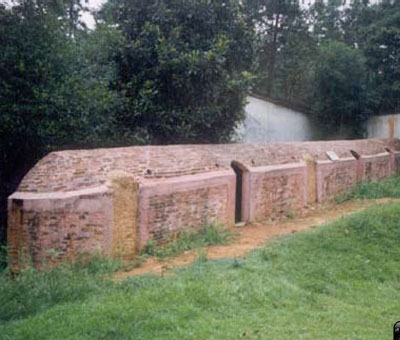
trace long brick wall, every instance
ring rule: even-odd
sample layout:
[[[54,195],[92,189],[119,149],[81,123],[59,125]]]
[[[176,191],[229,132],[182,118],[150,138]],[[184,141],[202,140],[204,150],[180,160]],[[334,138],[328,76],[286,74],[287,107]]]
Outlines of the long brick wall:
[[[66,151],[51,153],[38,163],[26,176],[15,193],[9,197],[9,215],[8,240],[12,264],[16,266],[23,260],[39,265],[45,261],[73,258],[80,254],[99,252],[107,256],[114,256],[131,259],[150,241],[161,243],[182,229],[199,228],[210,222],[220,222],[232,227],[235,222],[248,222],[276,218],[298,212],[308,205],[329,200],[354,186],[359,182],[385,178],[400,170],[400,141],[393,140],[368,140],[294,143],[210,145],[155,146],[89,150]],[[233,164],[240,175],[232,169]]]

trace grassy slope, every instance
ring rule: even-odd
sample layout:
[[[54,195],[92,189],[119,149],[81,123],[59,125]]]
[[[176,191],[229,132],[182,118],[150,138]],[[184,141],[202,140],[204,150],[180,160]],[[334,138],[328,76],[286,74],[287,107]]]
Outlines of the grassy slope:
[[[400,198],[400,176],[394,176],[385,180],[379,181],[375,181],[367,183],[359,184],[352,193],[354,197],[359,198],[371,198],[369,199],[382,198],[387,197]]]
[[[70,299],[67,295],[58,301],[39,305],[20,315],[12,313],[5,318],[1,318],[7,307],[0,307],[0,339],[176,339],[320,339],[367,340],[391,339],[392,326],[395,321],[400,320],[400,246],[400,203],[374,207],[369,210],[335,222],[326,227],[278,239],[252,254],[244,260],[229,259],[221,261],[207,262],[201,261],[168,278],[136,277],[115,286],[106,283],[95,285],[90,275],[83,275],[81,284],[87,280],[94,288],[82,292],[78,299]],[[71,279],[71,290],[78,283]],[[3,294],[10,294],[11,289],[4,289]],[[16,298],[11,294],[6,298],[11,301]]]

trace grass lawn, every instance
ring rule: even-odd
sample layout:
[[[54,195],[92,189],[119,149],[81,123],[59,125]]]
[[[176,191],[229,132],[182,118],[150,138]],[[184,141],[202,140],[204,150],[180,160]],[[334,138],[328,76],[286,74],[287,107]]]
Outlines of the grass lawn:
[[[400,317],[400,203],[391,203],[373,208],[313,230],[279,238],[251,254],[245,259],[230,259],[211,261],[201,258],[194,264],[168,277],[134,277],[121,283],[113,283],[103,275],[116,268],[113,264],[95,261],[88,266],[65,267],[39,274],[30,268],[13,282],[4,274],[0,276],[0,339],[139,339],[143,340],[158,339],[174,340],[183,339],[203,340],[244,339],[310,339],[375,340],[392,339],[392,326]]]

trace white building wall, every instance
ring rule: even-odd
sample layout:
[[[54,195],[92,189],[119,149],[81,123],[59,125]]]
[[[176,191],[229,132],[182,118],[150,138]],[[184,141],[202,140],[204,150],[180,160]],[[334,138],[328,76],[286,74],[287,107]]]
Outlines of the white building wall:
[[[237,130],[237,140],[245,142],[262,142],[285,141],[303,141],[312,140],[315,130],[312,125],[310,119],[304,114],[270,102],[253,97],[249,97],[247,105],[245,109],[246,113],[246,118],[243,124]]]
[[[367,138],[400,138],[400,114],[391,114],[393,115],[388,115],[374,116],[369,119],[367,123]]]

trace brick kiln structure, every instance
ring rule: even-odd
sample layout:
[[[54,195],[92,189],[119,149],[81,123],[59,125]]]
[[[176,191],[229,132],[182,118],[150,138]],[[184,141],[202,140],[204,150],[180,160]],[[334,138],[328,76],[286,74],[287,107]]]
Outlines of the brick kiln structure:
[[[9,221],[8,238],[11,262],[16,266],[21,258],[31,259],[36,266],[56,251],[60,258],[74,258],[77,254],[98,251],[105,255],[131,259],[151,240],[161,242],[174,233],[185,228],[199,228],[208,223],[216,221],[231,226],[236,222],[252,222],[300,211],[308,205],[328,200],[352,187],[361,181],[385,178],[400,169],[400,142],[393,140],[370,140],[260,144],[148,146],[120,148],[53,152],[40,161],[24,178],[16,193],[9,197],[8,206]]]

